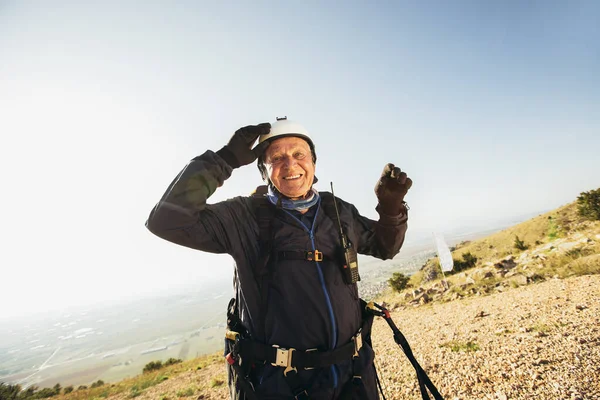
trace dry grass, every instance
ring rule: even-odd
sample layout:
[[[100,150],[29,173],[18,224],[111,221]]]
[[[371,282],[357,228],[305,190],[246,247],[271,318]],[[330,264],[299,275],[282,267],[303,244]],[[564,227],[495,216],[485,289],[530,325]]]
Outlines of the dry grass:
[[[551,264],[541,271],[543,271],[549,274],[557,275],[558,277],[563,278],[574,276],[596,274],[600,274],[600,254],[597,253],[573,259],[573,256],[558,257],[552,260]]]
[[[488,260],[500,258],[521,253],[514,246],[515,237],[518,236],[529,248],[548,243],[558,238],[563,237],[572,232],[584,230],[598,226],[598,222],[584,221],[577,214],[577,204],[573,202],[550,212],[540,215],[522,223],[506,229],[482,239],[471,242],[457,248],[453,253],[455,259],[461,258],[463,254],[469,252],[475,255],[480,260]]]
[[[600,221],[588,221],[578,217],[576,203],[573,203],[482,239],[460,245],[452,254],[455,259],[462,258],[463,254],[469,252],[478,258],[476,267],[446,277],[450,289],[443,294],[429,293],[426,303],[440,301],[444,302],[474,295],[485,295],[521,286],[524,278],[529,283],[542,282],[551,278],[565,278],[584,275],[600,274],[600,241],[596,237],[600,232]],[[425,268],[411,276],[408,289],[400,293],[394,293],[390,288],[374,300],[391,304],[395,307],[404,306],[413,301],[415,297],[408,294],[420,287],[426,290],[441,285],[440,279],[424,283]],[[517,266],[505,277],[489,266],[498,262],[510,254],[517,260]],[[519,236],[528,247],[527,263],[519,259],[523,252],[514,248],[515,236]],[[596,238],[583,244],[572,237],[580,237]],[[568,251],[555,249],[554,246],[563,246],[567,244],[574,246]],[[428,261],[427,268],[438,264],[437,257]],[[541,254],[537,259],[533,254]]]
[[[106,384],[100,387],[77,390],[77,389],[70,393],[53,397],[53,399],[62,400],[74,400],[101,399],[120,394],[128,398],[135,398],[143,394],[145,390],[172,378],[186,371],[193,371],[213,365],[217,363],[222,364],[223,360],[221,353],[217,353],[196,359],[185,361],[181,363],[164,367],[156,371],[141,374],[135,377],[121,381],[115,384]],[[197,389],[189,387],[180,391],[181,397],[187,397],[195,394]],[[192,394],[189,390],[193,390]]]
[[[444,347],[448,348],[453,352],[472,352],[480,350],[480,348],[478,344],[474,342],[470,341],[466,342],[453,341],[447,342],[440,345],[440,347]]]
[[[461,245],[453,254],[455,259],[462,258],[463,253],[470,252],[478,258],[477,267],[467,271],[467,274],[457,274],[447,277],[450,289],[439,295],[433,294],[423,311],[431,307],[431,302],[447,302],[459,297],[468,297],[476,295],[485,295],[519,286],[519,283],[497,275],[490,276],[482,273],[484,264],[497,261],[511,254],[517,257],[522,252],[514,249],[514,239],[517,235],[530,249],[550,243],[555,240],[567,237],[574,232],[600,233],[600,221],[593,222],[581,220],[577,215],[576,204],[572,203],[485,238]],[[218,392],[220,396],[226,396],[224,388],[227,379],[223,372],[223,358],[221,353],[215,354],[164,367],[157,371],[147,373],[113,384],[107,384],[101,387],[78,390],[54,397],[59,400],[101,399],[114,397],[118,399],[135,398],[155,398],[170,399],[183,398],[211,393],[208,398]],[[564,278],[583,275],[600,274],[600,240],[596,241],[566,252],[548,251],[544,259],[528,265],[519,265],[511,272],[528,276],[528,282],[540,282],[552,278]],[[412,287],[401,293],[394,293],[389,290],[379,296],[376,301],[394,305],[390,308],[405,306],[412,300],[412,296],[405,294],[420,286],[424,273],[420,271],[412,276],[409,283]],[[458,341],[452,340],[439,345],[453,352],[477,352],[481,347],[474,341]],[[202,375],[202,381],[187,382],[169,389],[162,386],[150,389],[164,382],[167,387],[191,372]],[[541,323],[528,327],[528,330],[541,334],[551,331],[555,326]],[[512,330],[506,328],[495,332],[495,336],[504,336],[512,334]],[[441,284],[439,280],[427,283],[426,288]],[[429,263],[437,263],[436,258]],[[464,279],[468,274],[469,280]]]
[[[515,248],[515,237],[519,237],[529,249],[549,244],[560,238],[566,238],[576,232],[600,232],[600,221],[588,221],[578,215],[576,201],[549,212],[538,216],[519,224],[478,240],[459,244],[452,253],[454,260],[462,259],[463,254],[470,253],[477,257],[477,268],[488,262],[495,262],[511,255],[517,257],[523,252]],[[541,271],[544,275],[549,275],[553,272],[561,277],[582,275],[588,273],[597,273],[596,261],[592,259],[582,262],[570,264],[571,262],[584,257],[600,253],[600,246],[588,246],[585,250],[577,249],[560,256],[549,254],[549,259],[546,268]],[[417,287],[423,282],[424,272],[420,271],[411,276],[410,285]],[[427,261],[427,268],[434,268],[439,264],[437,257]]]

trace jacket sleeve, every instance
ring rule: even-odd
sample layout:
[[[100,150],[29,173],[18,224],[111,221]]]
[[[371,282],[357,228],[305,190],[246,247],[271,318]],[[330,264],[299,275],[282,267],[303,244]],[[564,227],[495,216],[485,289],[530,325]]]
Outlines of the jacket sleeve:
[[[248,204],[243,197],[238,197],[214,204],[207,204],[207,199],[231,176],[232,168],[221,158],[215,153],[210,150],[193,159],[177,176],[169,186],[161,199],[152,210],[146,222],[146,227],[154,234],[161,238],[180,245],[195,249],[213,253],[233,253],[232,243],[240,243],[240,227],[248,224]]]
[[[375,257],[383,260],[388,259],[392,259],[400,250],[404,242],[407,227],[408,214],[406,209],[400,215],[394,216],[390,216],[382,213],[378,205],[376,209],[380,216],[378,221],[372,220],[361,215],[353,205],[349,205],[352,216],[353,224],[353,230],[356,236],[356,248],[358,253]]]

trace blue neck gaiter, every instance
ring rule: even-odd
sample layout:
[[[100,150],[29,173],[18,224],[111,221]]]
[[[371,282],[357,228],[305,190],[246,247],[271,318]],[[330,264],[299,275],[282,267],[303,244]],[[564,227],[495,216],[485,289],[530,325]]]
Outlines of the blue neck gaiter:
[[[269,184],[268,189],[267,197],[271,203],[277,206],[281,206],[283,209],[301,211],[307,209],[318,203],[320,197],[318,191],[313,187],[311,190],[310,194],[307,198],[299,200],[292,200],[284,196],[275,189]]]

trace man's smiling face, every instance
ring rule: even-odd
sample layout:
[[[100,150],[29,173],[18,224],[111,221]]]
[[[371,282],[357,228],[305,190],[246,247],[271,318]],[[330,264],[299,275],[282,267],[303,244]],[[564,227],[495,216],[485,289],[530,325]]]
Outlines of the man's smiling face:
[[[280,193],[291,199],[297,199],[301,198],[311,189],[314,177],[315,167],[312,157],[310,146],[306,141],[298,137],[288,136],[273,141],[269,146],[265,152],[265,165],[270,180]]]

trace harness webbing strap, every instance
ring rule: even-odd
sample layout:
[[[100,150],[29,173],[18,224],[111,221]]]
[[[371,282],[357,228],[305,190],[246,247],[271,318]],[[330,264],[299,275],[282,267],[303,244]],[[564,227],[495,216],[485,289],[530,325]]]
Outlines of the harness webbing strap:
[[[354,341],[352,341],[334,350],[324,352],[314,351],[302,352],[304,351],[293,351],[290,367],[295,368],[322,368],[347,361],[352,358],[356,351],[356,346]],[[278,348],[260,343],[252,340],[247,340],[241,339],[240,344],[241,354],[244,359],[275,364],[277,360],[277,354]]]
[[[273,273],[272,269],[279,256],[283,259],[310,259],[324,262],[335,258],[316,251],[311,254],[286,251],[273,254],[273,222],[276,218],[277,207],[270,203],[263,194],[257,192],[253,197],[253,206],[259,231],[259,258],[253,269],[254,276],[260,292],[260,312],[256,322],[254,340],[250,340],[246,332],[233,347],[233,356],[241,356],[244,365],[233,364],[232,368],[236,371],[242,389],[249,400],[256,400],[257,396],[245,370],[255,361],[261,361],[273,363],[277,362],[277,349],[263,344],[267,330],[265,318],[268,305],[268,293]],[[357,339],[336,349],[327,352],[309,351],[293,351],[290,364],[295,368],[321,368],[348,361],[358,355]],[[297,400],[308,400],[310,391],[302,387],[296,370],[292,370],[284,375]],[[334,203],[337,199],[332,194],[325,192],[320,192],[321,204],[327,217],[333,221],[335,227],[340,226]],[[228,315],[228,323],[242,325],[238,316]],[[360,373],[356,372],[355,380],[361,384]]]
[[[333,260],[333,257],[321,253],[317,251],[314,252],[310,251],[280,251],[275,254],[276,258],[276,261],[283,260],[294,260],[317,261],[328,261]]]
[[[284,375],[286,381],[290,387],[293,395],[296,400],[308,400],[309,398],[308,391],[304,388],[300,379],[299,379],[297,371],[294,370]]]
[[[273,255],[273,231],[272,224],[275,219],[277,208],[263,195],[257,192],[252,198],[257,222],[259,230],[259,247],[260,251],[259,258],[253,272],[261,295],[261,307],[256,328],[258,330],[256,333],[257,339],[264,340],[266,331],[265,320],[268,304],[268,289],[272,276],[272,271],[273,263],[270,257],[279,255]],[[338,226],[338,221],[333,202],[334,198],[329,192],[320,192],[321,203],[327,216]],[[295,257],[290,252],[289,257]]]
[[[235,371],[237,375],[236,381],[240,385],[242,389],[246,399],[251,400],[259,400],[259,398],[251,384],[249,380],[245,376],[243,372],[241,367],[236,362],[230,365]]]
[[[335,208],[334,201],[338,200],[331,194],[327,192],[320,192],[321,200],[321,204],[324,210],[326,215],[332,220],[336,229],[339,225],[339,221],[337,217],[337,213]]]
[[[369,303],[367,310],[373,314],[382,317],[389,325],[393,332],[395,342],[400,346],[415,369],[422,397],[423,400],[430,400],[427,390],[432,394],[435,400],[443,400],[443,398],[435,386],[429,378],[416,359],[405,337],[397,327],[393,321],[388,310],[384,307],[374,303]]]
[[[255,328],[257,329],[256,335],[258,339],[264,340],[266,333],[266,317],[268,305],[268,293],[270,282],[272,277],[271,264],[269,261],[272,250],[272,220],[274,216],[274,212],[271,205],[265,197],[257,198],[258,204],[258,208],[256,211],[259,230],[259,243],[260,255],[254,270],[254,276],[260,292],[260,310],[257,324]]]

